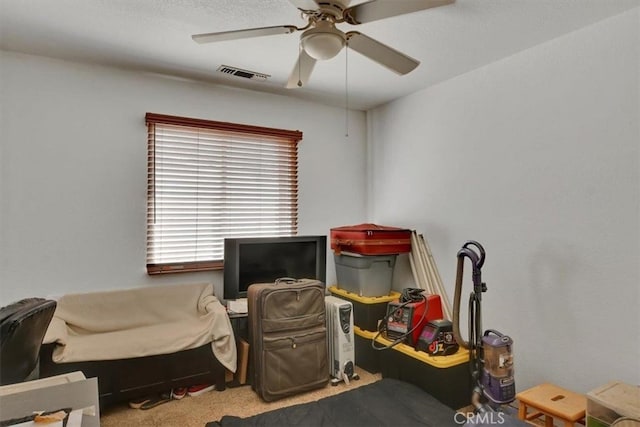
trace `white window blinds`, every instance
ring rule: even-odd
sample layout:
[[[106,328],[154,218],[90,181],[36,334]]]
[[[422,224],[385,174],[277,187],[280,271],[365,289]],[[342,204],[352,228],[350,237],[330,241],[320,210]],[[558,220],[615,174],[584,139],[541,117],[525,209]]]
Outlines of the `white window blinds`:
[[[147,253],[147,270],[149,274],[213,269],[222,267],[224,237],[292,236],[297,233],[297,142],[303,137],[301,132],[169,116],[147,113],[148,140]]]

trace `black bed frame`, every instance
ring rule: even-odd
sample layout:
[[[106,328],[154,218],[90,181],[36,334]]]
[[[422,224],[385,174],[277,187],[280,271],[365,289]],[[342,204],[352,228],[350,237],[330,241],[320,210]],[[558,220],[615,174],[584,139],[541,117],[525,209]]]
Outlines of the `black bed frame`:
[[[169,354],[114,360],[62,363],[56,363],[52,361],[52,354],[56,344],[49,344],[43,345],[40,354],[40,378],[47,377],[81,370],[87,378],[97,377],[101,410],[113,404],[126,401],[145,396],[169,391],[173,388],[189,386],[199,384],[215,384],[217,390],[222,392],[225,388],[225,367],[214,357],[210,343],[200,347]]]

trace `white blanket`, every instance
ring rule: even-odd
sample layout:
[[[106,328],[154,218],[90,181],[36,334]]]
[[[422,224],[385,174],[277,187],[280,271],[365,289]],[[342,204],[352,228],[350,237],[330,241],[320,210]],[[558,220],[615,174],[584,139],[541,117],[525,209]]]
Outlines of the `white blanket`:
[[[60,298],[52,321],[45,336],[44,343],[59,343],[53,354],[53,360],[58,363],[98,360],[113,360],[172,353],[201,346],[210,342],[213,353],[220,363],[232,372],[236,371],[237,355],[235,340],[230,321],[225,309],[213,293],[213,284],[172,285],[67,295]]]

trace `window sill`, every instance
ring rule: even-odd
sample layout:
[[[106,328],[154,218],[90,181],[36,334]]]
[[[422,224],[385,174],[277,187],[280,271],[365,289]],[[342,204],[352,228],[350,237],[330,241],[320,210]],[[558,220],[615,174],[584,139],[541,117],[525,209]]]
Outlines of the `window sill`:
[[[196,262],[178,263],[156,264],[147,264],[147,274],[152,275],[182,273],[191,272],[206,271],[223,270],[223,261],[209,261],[207,262]]]

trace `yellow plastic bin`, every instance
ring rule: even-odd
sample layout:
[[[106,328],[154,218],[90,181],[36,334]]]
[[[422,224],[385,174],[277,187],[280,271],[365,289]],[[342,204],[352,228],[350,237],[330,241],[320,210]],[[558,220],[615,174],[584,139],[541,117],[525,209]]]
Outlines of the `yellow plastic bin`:
[[[461,348],[455,353],[448,356],[432,356],[405,344],[398,344],[390,349],[375,351],[380,354],[380,365],[383,378],[393,378],[411,383],[421,388],[449,407],[456,410],[465,407],[470,404],[472,388],[472,379],[470,374],[469,357],[469,350]],[[376,345],[380,347],[390,345],[390,341],[381,336],[376,339]]]
[[[380,352],[373,349],[372,342],[377,333],[375,332],[367,331],[362,329],[357,326],[354,326],[355,356],[355,362],[357,366],[371,373],[380,373]]]
[[[354,312],[354,324],[364,331],[369,331],[374,332],[378,330],[378,321],[382,319],[386,316],[387,308],[387,304],[392,301],[400,299],[400,292],[390,291],[388,295],[373,297],[364,297],[337,287],[338,286],[332,286],[328,288],[332,295],[352,302]]]

